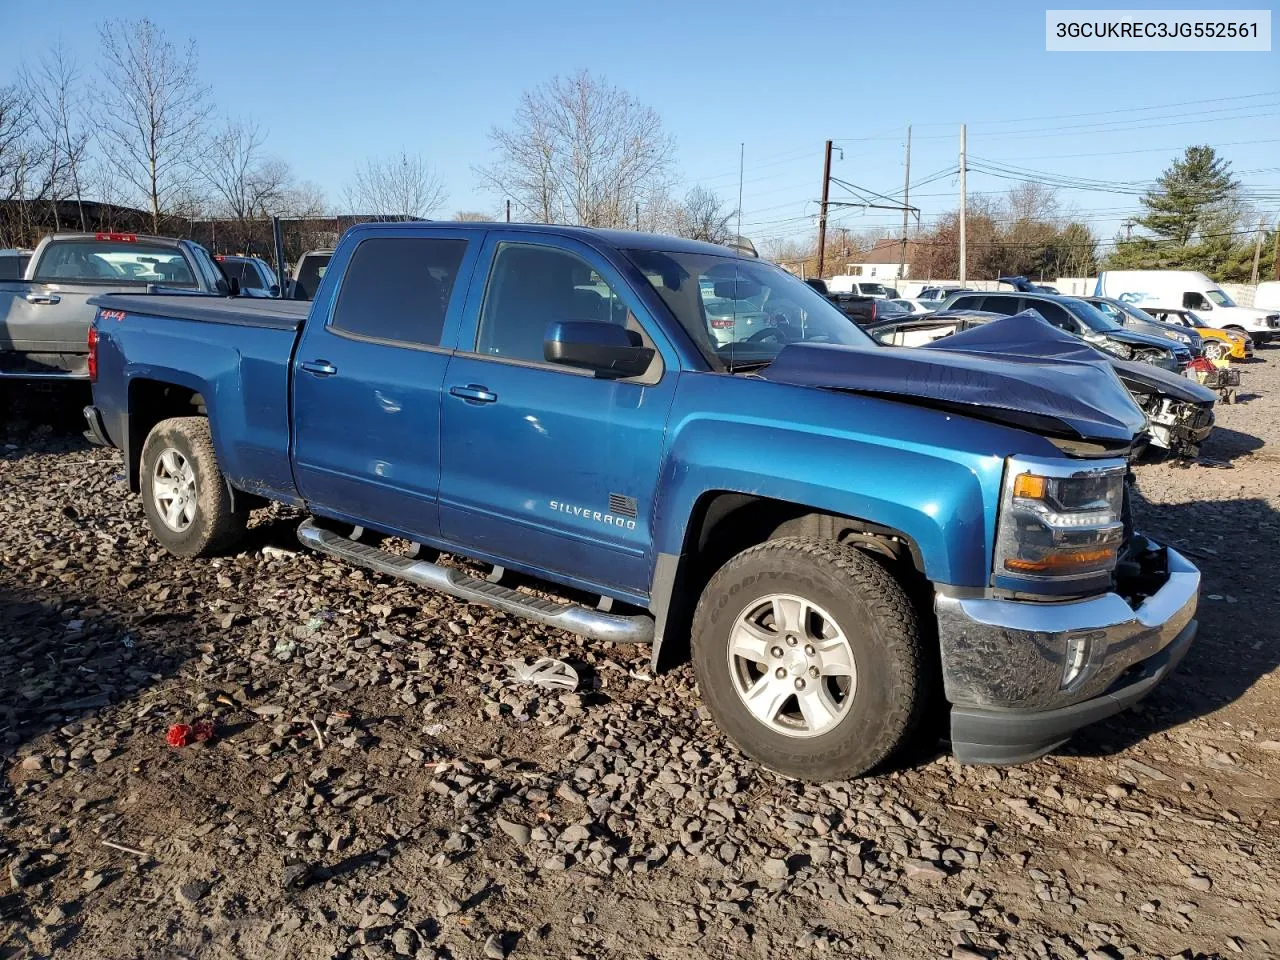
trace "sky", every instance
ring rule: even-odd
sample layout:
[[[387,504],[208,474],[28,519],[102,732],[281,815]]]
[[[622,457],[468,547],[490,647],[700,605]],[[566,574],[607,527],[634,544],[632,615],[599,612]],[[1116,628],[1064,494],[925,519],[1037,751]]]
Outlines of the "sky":
[[[957,205],[958,128],[963,121],[973,164],[1005,168],[1004,176],[970,169],[970,196],[999,195],[1015,184],[1008,176],[1099,181],[1108,189],[1062,189],[1058,200],[1084,217],[1099,238],[1111,238],[1138,209],[1136,193],[1189,144],[1210,143],[1227,158],[1261,214],[1280,216],[1280,53],[1046,53],[1045,6],[1021,2],[974,5],[945,0],[874,5],[822,0],[716,2],[532,0],[451,0],[172,3],[0,0],[0,84],[12,81],[18,65],[60,40],[91,76],[99,19],[149,16],[174,40],[196,39],[202,74],[221,113],[257,120],[268,133],[268,147],[340,206],[343,185],[363,158],[406,151],[423,155],[441,173],[450,196],[440,216],[459,210],[499,211],[502,199],[484,191],[473,168],[492,159],[488,131],[511,120],[521,93],[554,76],[586,68],[656,109],[677,145],[679,193],[702,184],[736,206],[740,147],[745,153],[741,232],[760,242],[814,234],[825,140],[835,140],[833,176],[880,193],[901,195],[906,128],[912,124],[912,199],[926,224]],[[841,207],[832,212],[831,228],[901,230],[901,213]],[[832,200],[854,199],[833,185]]]

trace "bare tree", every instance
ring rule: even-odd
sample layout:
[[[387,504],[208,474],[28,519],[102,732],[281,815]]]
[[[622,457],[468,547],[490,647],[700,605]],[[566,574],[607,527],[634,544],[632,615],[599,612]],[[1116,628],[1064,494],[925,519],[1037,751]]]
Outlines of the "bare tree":
[[[492,129],[489,136],[498,157],[492,165],[475,170],[483,182],[497,195],[510,198],[522,220],[624,228],[634,224],[636,204],[663,192],[670,183],[675,142],[664,132],[659,116],[628,93],[583,70],[569,78],[556,77],[523,95],[511,126]]]
[[[689,191],[676,211],[674,228],[677,236],[723,244],[737,234],[732,225],[738,210],[726,207],[721,199],[713,191],[697,185]]]
[[[106,157],[149,202],[153,230],[159,232],[160,215],[179,194],[186,193],[193,176],[192,165],[209,111],[206,89],[197,78],[197,53],[194,39],[179,51],[153,22],[146,18],[134,22],[109,21],[100,25],[99,34],[103,60],[99,97],[102,114],[99,135]]]
[[[292,187],[292,172],[287,162],[266,155],[263,148],[265,138],[258,124],[250,121],[228,119],[209,140],[207,150],[195,165],[212,193],[214,213],[243,223],[249,219],[266,217],[276,212],[286,191]]]
[[[90,137],[83,118],[83,95],[80,72],[74,60],[58,42],[33,68],[23,68],[20,75],[22,89],[30,104],[34,136],[39,142],[55,229],[61,229],[60,201],[70,198],[75,199],[80,230],[88,229],[83,204],[83,169]]]
[[[495,219],[490,215],[482,212],[474,211],[456,211],[450,219],[460,222],[487,222]]]
[[[293,183],[281,192],[278,202],[276,214],[282,217],[298,219],[322,217],[328,215],[329,209],[323,188],[312,181],[301,181]]]
[[[398,154],[383,158],[370,158],[357,167],[345,188],[345,199],[352,212],[383,217],[425,217],[445,202],[448,197],[443,182],[434,169],[420,155],[410,155],[402,149]]]

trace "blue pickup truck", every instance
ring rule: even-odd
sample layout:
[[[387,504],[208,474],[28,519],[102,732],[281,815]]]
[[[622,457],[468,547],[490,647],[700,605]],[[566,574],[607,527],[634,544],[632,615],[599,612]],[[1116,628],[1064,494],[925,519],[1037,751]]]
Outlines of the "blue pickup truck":
[[[879,347],[819,293],[774,265],[705,243],[635,233],[535,225],[415,223],[358,225],[344,235],[312,303],[154,295],[101,297],[90,338],[94,404],[85,410],[91,435],[120,449],[156,540],[187,558],[233,548],[253,509],[274,500],[306,510],[300,542],[336,558],[605,642],[651,643],[655,670],[691,655],[704,701],[724,732],[749,755],[785,775],[814,779],[848,778],[876,767],[948,709],[952,751],[965,762],[1017,763],[1054,749],[1080,727],[1132,705],[1173,669],[1195,637],[1199,574],[1184,558],[1133,531],[1128,508],[1128,459],[1143,442],[1144,418],[1106,362],[1067,339],[1071,359],[1054,360],[1058,332],[1034,318],[1019,356],[989,350]]]

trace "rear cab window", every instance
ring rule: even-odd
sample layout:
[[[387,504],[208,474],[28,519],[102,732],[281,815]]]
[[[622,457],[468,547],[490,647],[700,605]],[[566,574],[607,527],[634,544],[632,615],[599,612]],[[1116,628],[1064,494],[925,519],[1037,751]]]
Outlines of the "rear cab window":
[[[445,319],[468,243],[465,239],[414,237],[374,237],[361,240],[348,263],[329,325],[331,332],[350,337],[416,347],[440,347]]]
[[[118,284],[157,284],[171,287],[194,288],[198,286],[195,275],[178,248],[126,239],[84,239],[54,240],[47,245],[36,266],[35,281],[55,283]]]

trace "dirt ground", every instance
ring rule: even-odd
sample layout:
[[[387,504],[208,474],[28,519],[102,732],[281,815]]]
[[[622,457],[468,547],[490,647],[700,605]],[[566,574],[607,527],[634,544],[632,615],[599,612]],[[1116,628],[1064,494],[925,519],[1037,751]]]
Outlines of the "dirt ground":
[[[700,709],[689,666],[653,677],[644,648],[601,647],[299,552],[288,511],[263,512],[245,552],[213,561],[180,561],[158,550],[124,484],[118,455],[78,439],[74,399],[8,394],[0,438],[0,958],[704,957],[1264,957],[1280,955],[1280,594],[1280,348],[1243,368],[1242,404],[1222,408],[1202,465],[1139,467],[1139,526],[1187,552],[1204,570],[1200,638],[1177,673],[1137,709],[1088,731],[1058,754],[1015,768],[960,767],[939,746],[859,782],[791,784],[741,759]],[[585,678],[579,694],[547,696],[510,682],[506,660],[549,654],[572,660]],[[179,749],[165,744],[170,724],[211,720],[216,736]]]

